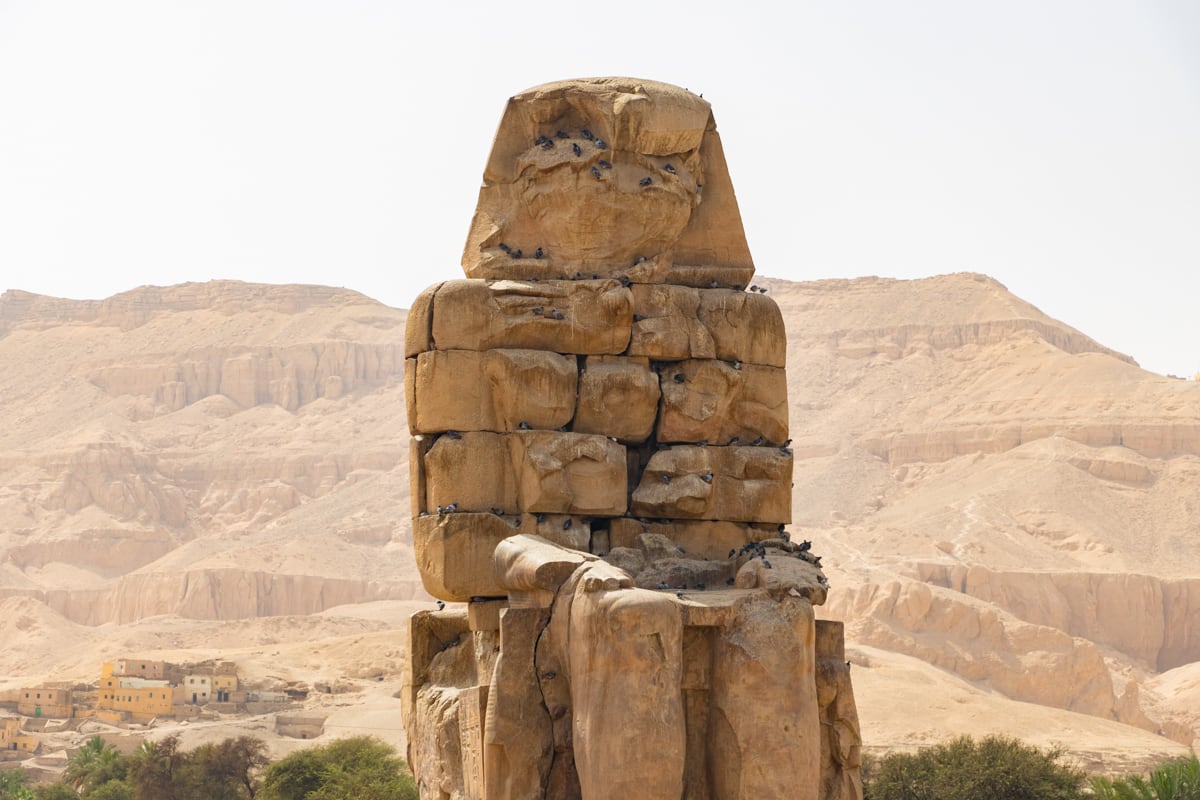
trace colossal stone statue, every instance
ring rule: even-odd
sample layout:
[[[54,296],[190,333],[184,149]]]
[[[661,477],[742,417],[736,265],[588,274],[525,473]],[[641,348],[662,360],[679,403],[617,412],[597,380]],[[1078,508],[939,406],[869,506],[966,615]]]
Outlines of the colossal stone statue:
[[[438,598],[467,605],[414,615],[403,707],[412,764],[424,798],[696,798],[859,798],[857,721],[838,623],[815,621],[812,605],[824,602],[828,585],[808,544],[789,541],[792,452],[788,449],[784,327],[777,306],[749,283],[754,271],[710,107],[702,98],[662,83],[614,78],[549,83],[511,98],[497,134],[462,260],[469,280],[445,282],[424,292],[410,312],[406,345],[415,554],[427,590]]]

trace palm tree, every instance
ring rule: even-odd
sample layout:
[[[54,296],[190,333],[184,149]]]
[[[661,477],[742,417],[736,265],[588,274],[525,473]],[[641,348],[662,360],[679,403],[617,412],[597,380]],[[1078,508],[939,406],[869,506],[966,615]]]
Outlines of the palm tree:
[[[98,736],[93,736],[69,760],[62,779],[77,790],[85,792],[111,780],[120,780],[124,778],[126,770],[125,758],[114,748]]]
[[[1092,788],[1094,796],[1103,800],[1200,800],[1200,761],[1194,753],[1190,758],[1179,759],[1165,763],[1151,772],[1148,778],[1137,776],[1113,779],[1098,777],[1092,779]]]

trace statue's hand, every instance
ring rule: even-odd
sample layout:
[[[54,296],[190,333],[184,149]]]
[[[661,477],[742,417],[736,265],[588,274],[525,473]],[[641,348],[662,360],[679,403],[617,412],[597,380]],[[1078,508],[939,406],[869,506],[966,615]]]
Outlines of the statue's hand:
[[[766,558],[753,558],[740,568],[735,579],[735,587],[740,588],[762,588],[774,596],[781,597],[787,594],[797,595],[805,598],[815,605],[821,604],[825,601],[828,585],[820,569],[805,560],[781,552],[768,554]]]
[[[587,566],[580,582],[580,586],[584,592],[610,591],[619,589],[632,588],[635,584],[633,577],[618,567],[603,561],[595,561]]]

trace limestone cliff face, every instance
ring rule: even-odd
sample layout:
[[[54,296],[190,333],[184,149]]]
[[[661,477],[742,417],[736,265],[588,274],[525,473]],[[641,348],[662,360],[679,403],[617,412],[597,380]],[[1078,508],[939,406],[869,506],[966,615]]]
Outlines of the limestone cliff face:
[[[878,279],[770,285],[789,327],[789,394],[796,461],[793,509],[818,553],[829,551],[831,614],[847,620],[848,641],[906,654],[1009,698],[1114,719],[1187,742],[1200,732],[1183,724],[1155,675],[1200,661],[1196,606],[1200,541],[1195,535],[1200,479],[1200,384],[1145,373],[1130,359],[1047,317],[984,275],[960,274],[915,281]],[[856,686],[872,679],[870,669],[855,673]],[[870,709],[864,709],[864,730],[870,731]]]
[[[308,286],[270,286],[215,282],[168,287],[143,287],[103,301],[72,301],[7,291],[0,299],[0,379],[6,424],[0,434],[0,557],[8,563],[0,594],[36,597],[75,623],[97,625],[165,614],[207,619],[314,613],[334,605],[422,596],[411,562],[407,519],[396,510],[407,488],[407,436],[403,423],[403,313],[346,290]]]

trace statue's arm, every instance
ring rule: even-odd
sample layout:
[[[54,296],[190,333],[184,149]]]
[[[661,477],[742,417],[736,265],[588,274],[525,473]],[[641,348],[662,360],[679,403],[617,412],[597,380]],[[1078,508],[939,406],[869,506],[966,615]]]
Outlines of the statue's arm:
[[[632,587],[635,582],[626,572],[599,559],[591,554],[563,547],[537,536],[526,534],[520,534],[503,540],[496,548],[493,555],[493,565],[498,582],[505,590],[527,592],[544,590],[555,591],[583,564],[591,565],[582,579],[585,592]]]

